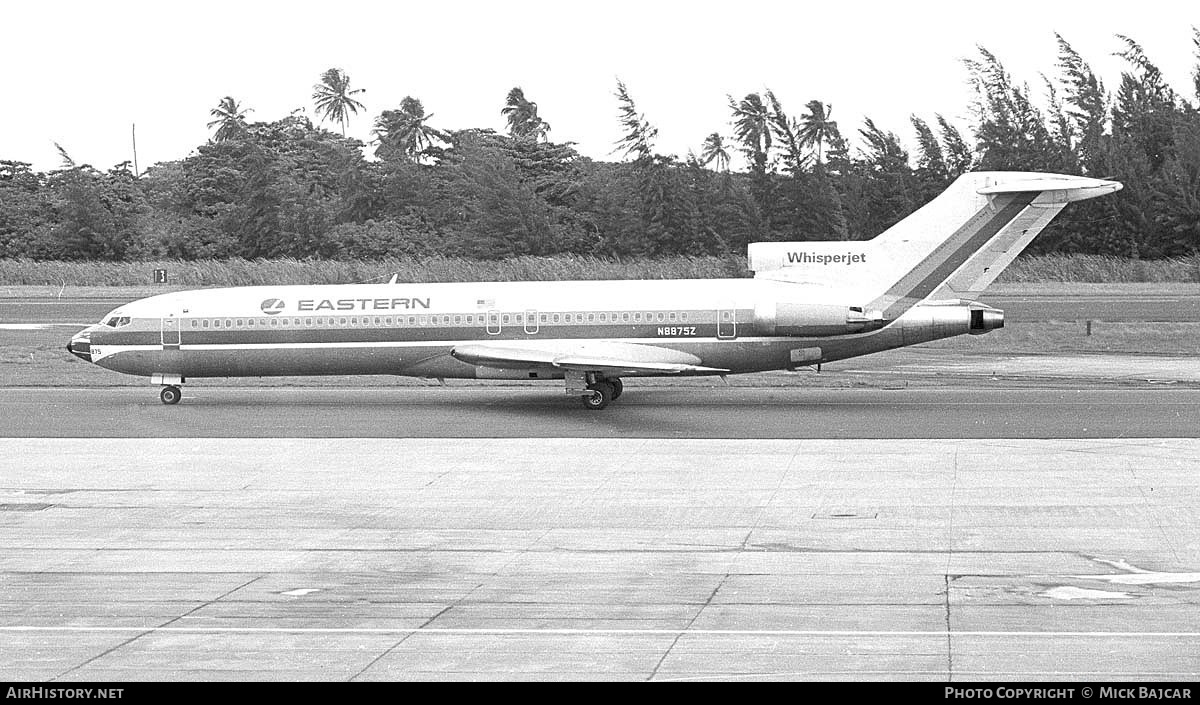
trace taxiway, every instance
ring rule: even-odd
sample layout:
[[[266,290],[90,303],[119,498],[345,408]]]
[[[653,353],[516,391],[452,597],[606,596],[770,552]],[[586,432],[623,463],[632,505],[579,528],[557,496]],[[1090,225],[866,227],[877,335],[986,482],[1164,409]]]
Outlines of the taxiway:
[[[22,439],[0,440],[0,679],[41,681],[198,680],[610,679],[1193,680],[1200,676],[1200,442],[1193,439],[1084,440],[823,440],[215,438]]]

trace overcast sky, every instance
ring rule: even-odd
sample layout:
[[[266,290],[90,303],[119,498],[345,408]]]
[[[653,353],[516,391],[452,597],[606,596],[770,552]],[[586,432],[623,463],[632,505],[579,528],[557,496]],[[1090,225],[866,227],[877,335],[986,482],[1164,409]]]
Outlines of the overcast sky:
[[[970,94],[962,61],[983,44],[1041,99],[1041,71],[1056,76],[1056,31],[1062,34],[1114,90],[1125,62],[1110,55],[1122,47],[1112,35],[1123,33],[1139,41],[1176,89],[1193,99],[1190,75],[1195,65],[1192,26],[1200,26],[1200,10],[1179,0],[942,2],[933,0],[804,2],[763,0],[709,1],[624,0],[483,2],[479,0],[280,2],[210,0],[202,3],[44,0],[6,3],[2,14],[6,49],[0,74],[7,92],[0,133],[0,158],[30,162],[39,170],[55,169],[60,161],[53,143],[58,142],[79,162],[105,168],[131,158],[130,127],[136,122],[140,166],[185,157],[208,138],[209,111],[227,94],[252,109],[251,120],[275,120],[311,103],[312,86],[327,67],[344,68],[368,108],[351,121],[348,133],[366,141],[378,112],[396,107],[406,94],[420,98],[438,128],[505,127],[500,111],[509,88],[520,85],[552,127],[554,141],[572,141],[588,157],[608,158],[620,134],[614,90],[617,77],[625,82],[640,111],[659,129],[658,151],[684,156],[714,130],[731,135],[726,97],[771,88],[794,117],[814,98],[833,105],[833,116],[853,146],[864,115],[912,144],[910,113],[930,119],[940,112],[966,129]]]

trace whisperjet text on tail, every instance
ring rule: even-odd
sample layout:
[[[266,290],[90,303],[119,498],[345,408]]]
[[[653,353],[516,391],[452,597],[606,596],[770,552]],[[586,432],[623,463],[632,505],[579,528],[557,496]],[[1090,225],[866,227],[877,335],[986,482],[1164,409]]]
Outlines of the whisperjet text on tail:
[[[718,375],[798,368],[963,334],[981,334],[1003,326],[1003,312],[973,301],[1067,203],[1119,191],[1119,182],[1042,173],[982,172],[965,174],[931,202],[869,242],[758,242],[748,246],[753,279],[412,284],[408,283],[220,288],[164,294],[123,305],[72,338],[68,351],[110,370],[149,377],[166,404],[178,403],[186,378],[297,375],[389,374],[437,378],[564,379],[567,393],[580,396],[588,409],[602,409],[622,394],[622,376]]]

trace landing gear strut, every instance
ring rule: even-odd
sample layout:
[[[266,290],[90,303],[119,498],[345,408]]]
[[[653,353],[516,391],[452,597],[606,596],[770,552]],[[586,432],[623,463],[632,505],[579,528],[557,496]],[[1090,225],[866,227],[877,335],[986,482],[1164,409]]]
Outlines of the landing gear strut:
[[[615,377],[604,377],[600,372],[588,372],[577,370],[569,370],[565,373],[566,387],[565,391],[569,395],[577,395],[581,397],[584,407],[590,410],[600,410],[605,408],[622,394],[623,388],[621,380]]]
[[[182,395],[179,387],[172,385],[167,385],[162,388],[160,392],[160,398],[163,404],[170,405],[178,404],[181,399]]]
[[[600,410],[605,408],[611,401],[615,399],[615,385],[607,381],[598,381],[587,386],[590,392],[582,397],[583,403],[586,408],[590,410]]]

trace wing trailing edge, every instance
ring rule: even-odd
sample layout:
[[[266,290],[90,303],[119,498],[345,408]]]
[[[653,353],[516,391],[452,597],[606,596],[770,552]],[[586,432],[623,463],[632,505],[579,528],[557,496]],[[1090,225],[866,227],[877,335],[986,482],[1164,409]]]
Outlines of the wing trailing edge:
[[[661,374],[706,373],[726,373],[728,369],[703,366],[699,358],[691,354],[656,346],[608,341],[541,341],[537,343],[517,344],[508,343],[502,344],[481,343],[458,345],[451,352],[452,357],[467,363],[500,369],[523,369],[531,367],[541,367],[564,370],[632,374],[644,373]]]

